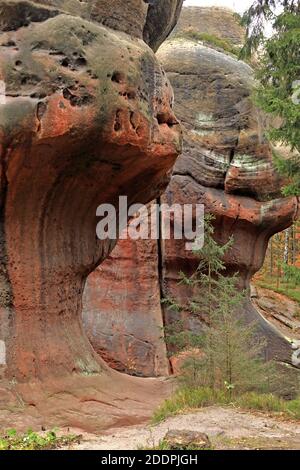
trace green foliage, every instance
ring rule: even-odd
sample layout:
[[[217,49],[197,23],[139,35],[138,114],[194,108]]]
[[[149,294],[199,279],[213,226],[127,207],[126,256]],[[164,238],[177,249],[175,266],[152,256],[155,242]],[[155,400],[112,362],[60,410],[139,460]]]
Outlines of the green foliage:
[[[283,264],[283,268],[284,278],[286,282],[295,286],[300,286],[300,268],[294,265],[291,265]]]
[[[182,367],[180,379],[188,388],[199,387],[208,387],[216,391],[225,391],[229,397],[250,390],[262,390],[267,379],[271,374],[272,365],[262,360],[265,344],[257,338],[255,325],[245,323],[238,314],[238,310],[244,300],[244,294],[237,286],[237,276],[223,276],[225,268],[223,258],[232,245],[232,239],[221,246],[214,239],[213,217],[209,214],[205,218],[205,242],[203,248],[195,252],[199,259],[198,267],[191,277],[181,273],[181,282],[192,288],[193,293],[187,306],[192,316],[206,319],[207,327],[200,332],[191,332],[185,329],[182,322],[174,322],[165,329],[165,336],[167,343],[180,352],[188,350],[189,354]],[[180,311],[179,307],[176,302],[169,300],[169,307],[176,306],[176,312]]]
[[[276,396],[270,393],[263,394],[259,394],[252,392],[247,392],[237,398],[235,403],[242,408],[262,411],[273,412],[282,412],[286,408],[286,403],[283,399]]]
[[[205,365],[209,377],[213,375],[214,380],[210,382],[214,389],[225,389],[230,397],[248,390],[263,390],[266,379],[271,373],[271,364],[263,362],[262,357],[265,347],[265,343],[256,337],[256,325],[253,324],[247,325],[241,320],[237,314],[237,308],[241,305],[242,293],[237,292],[234,278],[219,278],[220,288],[219,306],[213,313],[212,327],[209,330],[208,341],[205,349],[212,359],[211,363],[212,371]]]
[[[285,403],[285,413],[287,413],[291,417],[294,419],[300,419],[300,398],[293,400]]]
[[[234,12],[233,11],[233,16],[238,24],[241,25],[242,25],[243,19],[242,15],[238,14],[240,13]]]
[[[257,274],[253,281],[259,286],[284,295],[289,298],[299,303],[299,308],[300,306],[299,271],[299,267],[297,268],[297,262],[300,257],[300,227],[299,222],[295,221],[293,225],[282,232],[276,234],[270,239],[267,250],[263,267]],[[300,307],[298,313],[297,318],[300,315]]]
[[[178,351],[189,350],[195,348],[199,348],[203,345],[203,341],[201,335],[188,330],[184,328],[184,324],[182,320],[175,321],[170,325],[164,327],[164,335],[167,341],[167,344]],[[169,306],[173,305],[170,300]]]
[[[246,409],[250,409],[262,411],[267,412],[271,412],[280,413],[286,417],[289,417],[296,420],[300,420],[300,397],[293,400],[285,400],[275,395],[270,393],[264,394],[258,394],[252,392],[246,393],[236,399],[235,404],[240,407]]]
[[[278,169],[289,181],[288,185],[283,189],[283,194],[287,196],[300,194],[300,159],[299,155],[300,149],[300,2],[285,0],[256,0],[244,17],[244,23],[247,27],[248,39],[242,52],[242,56],[248,56],[261,45],[263,49],[257,73],[257,77],[260,83],[255,95],[255,100],[258,106],[272,117],[273,121],[268,132],[268,137],[275,143],[283,144],[291,149],[291,156],[285,159],[275,156],[275,163]],[[264,20],[270,21],[273,27],[273,35],[267,40],[264,35]],[[283,8],[283,12],[277,16],[275,8],[280,4]]]
[[[282,283],[280,287],[277,287],[275,282],[271,279],[267,279],[265,280],[257,280],[256,283],[259,286],[266,289],[273,290],[273,291],[286,296],[291,299],[295,301],[300,303],[300,295],[299,288],[297,287],[293,289],[292,289],[290,285],[286,283]]]
[[[299,14],[300,10],[300,5],[298,0],[254,0],[251,6],[244,14],[241,20],[241,24],[246,28],[246,32],[247,40],[241,52],[242,58],[249,57],[264,43],[265,37],[265,25],[267,21],[273,23],[274,23],[277,17],[277,10],[282,11],[285,13],[294,13]]]
[[[291,148],[291,152],[296,151],[289,159],[283,159],[276,155],[275,162],[279,171],[292,182],[284,189],[284,195],[300,195],[300,162],[299,155],[300,149],[300,82],[297,82],[300,78],[300,14],[290,13],[285,13],[278,16],[274,23],[275,34],[269,39],[265,41],[263,54],[257,76],[260,81],[260,85],[256,92],[256,103],[266,112],[280,120],[280,124],[271,128],[267,134],[272,142],[283,144]]]
[[[199,42],[197,41],[207,43],[207,44],[217,48],[234,55],[235,56],[240,56],[240,48],[230,43],[230,42],[215,35],[207,33],[201,33],[192,29],[187,29],[176,34],[175,38],[184,38]]]
[[[300,15],[295,15],[288,13],[280,15],[274,23],[275,33],[271,38],[265,41],[264,46],[264,50],[257,76],[261,83],[257,93],[257,103],[267,112],[275,116],[279,116],[283,120],[280,126],[273,128],[270,132],[270,136],[274,141],[283,143],[288,145],[293,149],[300,150],[300,108],[298,100],[293,100],[292,97],[295,93],[295,81],[300,79]]]
[[[52,449],[64,446],[74,442],[79,442],[80,436],[73,435],[73,434],[58,436],[54,430],[52,430],[42,434],[34,432],[30,429],[25,433],[19,435],[15,429],[11,429],[6,431],[5,435],[0,436],[0,450],[39,450]]]
[[[215,404],[226,404],[228,400],[227,394],[223,391],[214,391],[208,387],[191,388],[187,387],[182,387],[170,398],[164,401],[162,405],[157,409],[153,416],[152,421],[155,424],[160,422],[170,416],[193,409],[201,408]]]
[[[199,256],[200,260],[196,273],[194,277],[201,276],[199,283],[202,283],[202,279],[206,283],[210,284],[212,281],[212,275],[218,275],[225,270],[225,266],[223,258],[226,253],[233,245],[233,238],[231,238],[223,245],[218,244],[213,237],[214,231],[213,222],[215,218],[212,214],[207,214],[204,221],[205,241],[203,248],[194,250],[194,254]],[[182,281],[189,282],[191,281],[182,274]],[[207,270],[207,274],[202,273],[203,270]]]
[[[247,392],[236,397],[230,398],[228,394],[223,391],[214,391],[207,387],[203,388],[183,388],[179,390],[170,398],[163,403],[154,414],[152,421],[155,425],[171,416],[208,406],[218,404],[223,406],[226,405],[237,407],[247,410],[257,410],[270,413],[279,413],[286,417],[298,420],[300,419],[300,397],[294,400],[286,401],[270,393],[265,393]]]
[[[290,182],[289,184],[285,186],[282,190],[283,196],[298,196],[300,193],[300,163],[298,155],[291,155],[288,159],[284,159],[279,156],[275,152],[273,153],[274,161],[275,165],[279,173],[286,177]],[[271,139],[274,135],[274,130],[270,132]],[[300,107],[300,103],[298,106]]]

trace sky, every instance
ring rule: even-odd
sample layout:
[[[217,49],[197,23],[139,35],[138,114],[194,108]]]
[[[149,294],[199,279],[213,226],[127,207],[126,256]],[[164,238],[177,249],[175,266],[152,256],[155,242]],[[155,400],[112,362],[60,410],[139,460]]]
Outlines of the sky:
[[[249,7],[253,2],[253,0],[185,0],[184,5],[187,6],[221,6],[228,7],[239,13],[242,13],[249,8]]]

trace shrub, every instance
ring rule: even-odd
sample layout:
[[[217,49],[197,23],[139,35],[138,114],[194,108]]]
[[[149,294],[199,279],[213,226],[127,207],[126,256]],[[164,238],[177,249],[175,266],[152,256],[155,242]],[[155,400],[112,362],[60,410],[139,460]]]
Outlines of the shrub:
[[[10,429],[5,432],[0,439],[0,450],[39,450],[52,449],[64,446],[69,444],[73,442],[79,442],[81,436],[77,436],[72,434],[66,435],[58,436],[54,430],[52,430],[42,434],[34,432],[30,429],[24,433],[18,434],[15,429]]]

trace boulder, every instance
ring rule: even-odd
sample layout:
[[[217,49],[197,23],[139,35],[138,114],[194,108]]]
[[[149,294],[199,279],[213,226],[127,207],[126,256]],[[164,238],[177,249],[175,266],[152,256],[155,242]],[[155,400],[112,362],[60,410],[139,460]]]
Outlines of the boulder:
[[[211,448],[211,442],[206,434],[194,431],[184,430],[169,430],[163,440],[164,444],[171,450],[206,450]]]

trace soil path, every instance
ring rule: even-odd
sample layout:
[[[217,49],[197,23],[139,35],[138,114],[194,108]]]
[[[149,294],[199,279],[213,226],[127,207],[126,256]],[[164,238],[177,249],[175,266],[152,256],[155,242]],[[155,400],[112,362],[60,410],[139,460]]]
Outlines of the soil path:
[[[164,436],[168,430],[191,430],[205,432],[210,438],[214,449],[300,449],[300,422],[285,421],[285,420],[254,412],[246,412],[230,407],[212,406],[188,413],[172,417],[157,426],[142,425],[113,430],[101,436],[85,435],[81,443],[72,447],[73,449],[92,450],[132,450],[144,448],[153,448]]]

